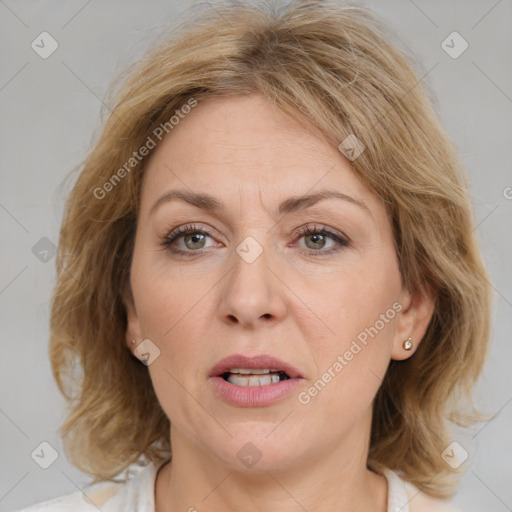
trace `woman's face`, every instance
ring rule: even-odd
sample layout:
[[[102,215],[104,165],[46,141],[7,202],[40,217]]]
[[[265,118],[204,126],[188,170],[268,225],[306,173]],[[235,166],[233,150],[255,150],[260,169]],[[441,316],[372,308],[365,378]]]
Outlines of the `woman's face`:
[[[404,338],[422,339],[430,314],[421,313],[421,302],[402,289],[391,226],[382,202],[357,180],[347,159],[316,132],[308,131],[280,111],[274,111],[260,95],[209,99],[192,110],[157,147],[148,164],[141,199],[131,272],[134,307],[129,305],[127,340],[145,341],[143,352],[152,353],[148,370],[160,404],[170,420],[173,451],[188,450],[241,470],[251,468],[265,470],[287,467],[343,452],[365,454],[370,430],[371,405],[391,358],[403,359],[411,355],[402,348]],[[281,361],[256,360],[253,366],[242,357],[269,356]],[[234,355],[243,358],[222,363],[223,358]],[[285,371],[288,380],[276,372],[272,377],[268,370]],[[176,190],[189,200],[169,196]],[[338,194],[320,199],[317,193]]]

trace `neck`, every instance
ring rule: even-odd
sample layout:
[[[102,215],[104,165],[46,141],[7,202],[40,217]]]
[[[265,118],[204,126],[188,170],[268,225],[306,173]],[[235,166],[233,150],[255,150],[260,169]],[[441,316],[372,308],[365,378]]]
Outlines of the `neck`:
[[[324,453],[305,456],[294,465],[283,468],[269,468],[256,470],[257,466],[248,471],[243,472],[228,466],[225,462],[199,448],[171,427],[173,454],[172,462],[162,467],[158,474],[155,489],[155,512],[168,512],[179,510],[194,512],[205,509],[213,511],[240,510],[247,512],[267,511],[292,512],[303,510],[310,512],[320,512],[325,510],[359,512],[368,511],[387,512],[387,483],[384,477],[368,469],[366,465],[367,453],[366,445],[354,445],[355,439],[349,439],[336,449],[331,448]],[[362,455],[347,457],[347,453],[358,453]]]

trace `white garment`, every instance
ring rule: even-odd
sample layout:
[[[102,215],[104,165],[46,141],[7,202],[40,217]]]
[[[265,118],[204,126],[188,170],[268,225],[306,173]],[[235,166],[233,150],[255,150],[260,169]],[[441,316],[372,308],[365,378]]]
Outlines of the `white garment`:
[[[167,461],[159,459],[150,463],[146,466],[138,467],[128,470],[134,472],[125,483],[101,482],[84,488],[83,492],[79,491],[32,505],[14,512],[98,512],[98,506],[102,512],[154,512],[155,508],[154,500],[155,484],[157,470]],[[387,512],[409,512],[408,499],[405,483],[398,475],[389,469],[381,471],[388,481],[388,501]]]

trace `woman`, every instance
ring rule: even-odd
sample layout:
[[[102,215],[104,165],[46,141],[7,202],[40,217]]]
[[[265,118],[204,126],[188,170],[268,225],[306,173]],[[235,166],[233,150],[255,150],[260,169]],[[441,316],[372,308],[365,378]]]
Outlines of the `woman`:
[[[449,421],[467,426],[474,417],[463,414],[461,405],[481,371],[488,345],[490,297],[487,276],[474,238],[467,179],[454,148],[444,132],[409,61],[368,10],[312,0],[292,3],[282,9],[238,3],[205,11],[186,24],[173,39],[155,46],[126,77],[104,129],[84,164],[67,204],[60,237],[57,283],[51,313],[51,362],[57,384],[73,405],[61,431],[68,457],[79,469],[96,477],[90,487],[25,510],[174,511],[264,510],[287,511],[445,511],[457,478],[465,468],[464,448],[450,438]],[[114,478],[136,461],[143,467],[121,479]],[[77,391],[72,384],[74,364],[82,368]]]

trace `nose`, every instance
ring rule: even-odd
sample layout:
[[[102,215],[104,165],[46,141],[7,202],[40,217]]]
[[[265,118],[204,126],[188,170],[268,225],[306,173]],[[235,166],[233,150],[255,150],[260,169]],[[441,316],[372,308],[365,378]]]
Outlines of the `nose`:
[[[286,312],[286,306],[283,294],[285,286],[278,277],[279,273],[275,263],[270,261],[268,255],[269,251],[265,249],[254,261],[244,259],[238,252],[234,251],[231,258],[232,269],[224,282],[224,287],[222,291],[222,301],[220,307],[220,313],[225,322],[232,324],[239,324],[247,328],[256,328],[259,324],[278,321],[284,317]]]

